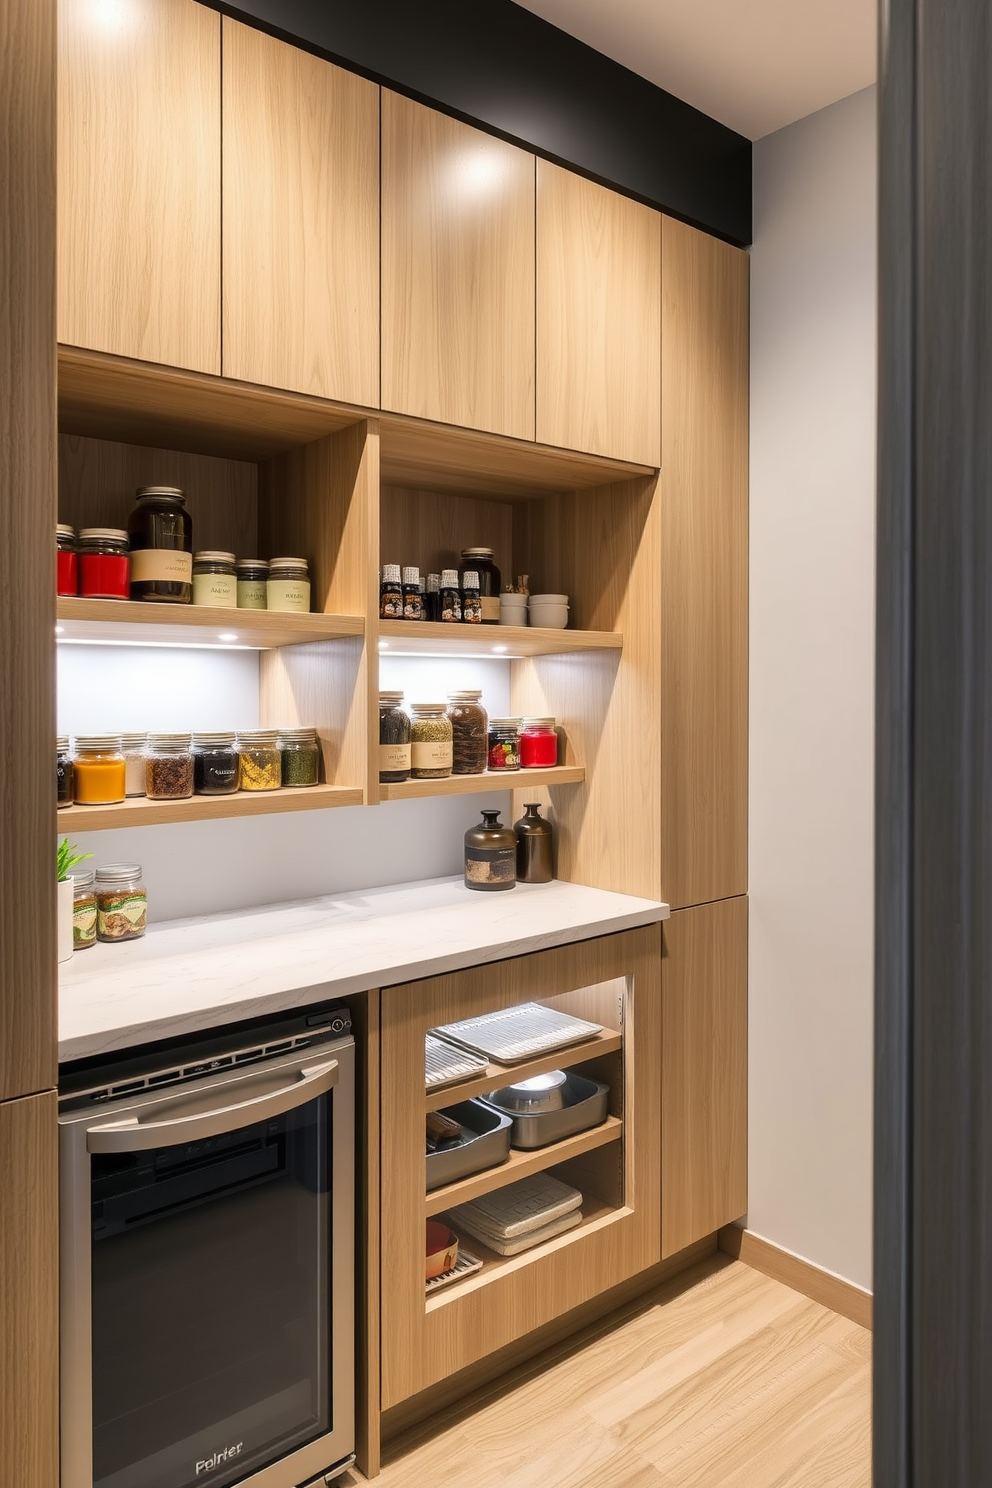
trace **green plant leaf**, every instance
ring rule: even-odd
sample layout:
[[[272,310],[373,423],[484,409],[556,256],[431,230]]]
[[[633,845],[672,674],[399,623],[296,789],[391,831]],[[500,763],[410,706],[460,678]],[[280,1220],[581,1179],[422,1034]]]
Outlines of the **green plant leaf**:
[[[92,857],[93,853],[79,853],[76,844],[70,844],[68,838],[63,837],[59,842],[57,848],[57,882],[64,882],[69,878],[72,868],[82,861]]]

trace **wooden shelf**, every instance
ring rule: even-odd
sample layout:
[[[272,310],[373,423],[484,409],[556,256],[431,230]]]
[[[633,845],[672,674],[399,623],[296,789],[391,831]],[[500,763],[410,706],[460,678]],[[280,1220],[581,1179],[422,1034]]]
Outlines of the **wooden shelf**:
[[[428,1218],[435,1215],[565,1161],[620,1140],[624,1124],[620,1118],[608,1116],[603,1124],[564,1140],[533,1151],[512,1150],[506,1163],[433,1191],[426,1196],[425,1214]]]
[[[569,1069],[595,1058],[621,1050],[623,1045],[623,1033],[604,1029],[590,1040],[508,1066],[490,1064],[486,1073],[443,1089],[429,1089],[425,1095],[425,1113],[448,1107],[509,1084],[557,1069]]]
[[[514,771],[489,771],[476,775],[457,775],[435,780],[412,780],[396,783],[384,783],[380,785],[381,800],[387,801],[476,794],[495,791],[521,790],[533,785],[535,789],[549,786],[579,784],[585,780],[585,767],[577,765]]]
[[[471,1293],[560,1250],[588,1238],[592,1234],[630,1215],[630,1209],[613,1207],[591,1197],[583,1201],[581,1224],[529,1250],[512,1257],[500,1256],[475,1237],[452,1226],[465,1248],[484,1263],[482,1269],[432,1294],[425,1299],[426,1311],[430,1313],[463,1299]]]
[[[552,655],[595,650],[622,650],[623,635],[613,632],[544,629],[537,627],[499,626],[474,626],[393,620],[380,623],[380,649],[392,655],[438,655],[507,658]]]
[[[75,805],[58,811],[59,832],[95,831],[212,819],[263,815],[360,805],[364,802],[361,788],[326,785],[256,792],[240,792],[226,796],[195,795],[190,798],[172,801],[155,801],[144,798],[136,798],[112,805]]]
[[[362,616],[291,613],[110,600],[63,597],[57,598],[58,640],[80,642],[200,646],[223,648],[270,649],[364,635],[365,623]],[[224,635],[236,635],[236,641],[221,641]]]

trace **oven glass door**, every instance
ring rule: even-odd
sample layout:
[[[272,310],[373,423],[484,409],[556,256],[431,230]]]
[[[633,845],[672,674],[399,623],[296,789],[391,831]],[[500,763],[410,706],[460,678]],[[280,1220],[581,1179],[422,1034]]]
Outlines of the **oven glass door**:
[[[331,1430],[331,1095],[324,1094],[273,1118],[200,1140],[124,1153],[91,1153],[93,1488],[222,1488]]]

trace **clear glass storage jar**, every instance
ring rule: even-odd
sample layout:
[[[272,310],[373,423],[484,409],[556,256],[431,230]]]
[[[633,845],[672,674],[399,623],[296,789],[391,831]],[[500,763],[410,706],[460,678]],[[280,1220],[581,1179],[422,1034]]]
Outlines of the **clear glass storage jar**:
[[[557,765],[558,755],[558,739],[554,718],[525,717],[519,735],[521,767],[525,769],[538,768],[548,768]]]
[[[122,734],[122,749],[125,760],[125,793],[128,798],[140,798],[146,795],[145,758],[147,746],[147,735],[143,733]]]
[[[488,717],[485,709],[481,704],[481,690],[461,690],[449,694],[447,712],[452,725],[453,741],[453,758],[452,773],[456,775],[479,774],[485,771],[488,758]]]
[[[235,745],[235,732],[193,732],[191,750],[193,758],[194,790],[195,794],[214,795],[226,795],[236,793],[239,788],[239,757]]]
[[[515,718],[490,719],[488,738],[488,768],[492,771],[515,771],[520,769],[519,737],[520,719]]]
[[[146,795],[153,800],[167,800],[184,799],[192,796],[194,774],[190,734],[161,734],[149,734],[145,758]]]
[[[237,582],[234,553],[220,551],[201,551],[193,557],[192,604],[200,606],[222,608],[237,608]]]
[[[412,707],[411,736],[411,774],[413,779],[439,779],[451,776],[453,760],[452,726],[443,703],[414,703]]]
[[[73,798],[77,804],[109,804],[121,802],[125,799],[126,768],[121,735],[76,736],[73,763]]]
[[[379,781],[383,783],[399,783],[409,779],[411,772],[411,720],[402,707],[403,693],[399,691],[380,691],[379,696]]]
[[[310,585],[308,565],[304,558],[274,558],[270,560],[267,584],[267,608],[274,611],[291,612],[310,612]]]
[[[470,570],[477,574],[479,582],[478,586],[481,600],[481,623],[486,624],[500,624],[500,612],[501,573],[494,561],[492,547],[472,547],[461,550],[461,565],[463,570]]]
[[[72,874],[73,884],[73,951],[88,948],[96,943],[97,935],[97,906],[94,885],[94,871],[76,868]]]
[[[136,506],[128,518],[128,535],[131,551],[130,598],[157,602],[190,603],[192,598],[192,518],[187,510],[184,492],[179,487],[149,486],[136,491]]]
[[[269,574],[269,565],[267,560],[253,558],[237,560],[235,565],[236,575],[236,591],[237,607],[244,609],[267,610],[267,582]]]
[[[57,557],[57,596],[76,596],[78,592],[78,555],[74,529],[69,524],[57,524],[56,531]]]
[[[281,782],[283,787],[308,787],[317,785],[319,777],[320,751],[315,728],[280,729],[277,741],[281,759]]]
[[[56,744],[57,807],[61,808],[72,805],[73,800],[73,764],[69,748],[68,736],[57,736]]]
[[[237,736],[237,746],[240,764],[240,789],[247,791],[262,791],[279,789],[282,783],[280,754],[277,730],[255,730],[239,732]]]
[[[147,919],[147,894],[143,884],[141,867],[136,864],[116,864],[98,868],[95,877],[96,903],[96,937],[103,942],[118,942],[139,938],[145,934]]]
[[[130,561],[128,535],[123,529],[101,528],[82,528],[79,534],[78,550],[79,556],[79,593],[81,597],[126,600],[130,597]]]

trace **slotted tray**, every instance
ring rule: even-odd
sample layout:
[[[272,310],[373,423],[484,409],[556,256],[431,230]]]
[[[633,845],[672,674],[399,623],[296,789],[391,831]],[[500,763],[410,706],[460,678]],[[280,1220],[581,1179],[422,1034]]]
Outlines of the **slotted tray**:
[[[600,1032],[602,1026],[535,1003],[527,1003],[433,1029],[431,1033],[464,1046],[497,1063],[507,1065],[588,1040]]]
[[[425,1085],[427,1089],[437,1089],[465,1080],[486,1070],[489,1061],[428,1033],[425,1038]]]

